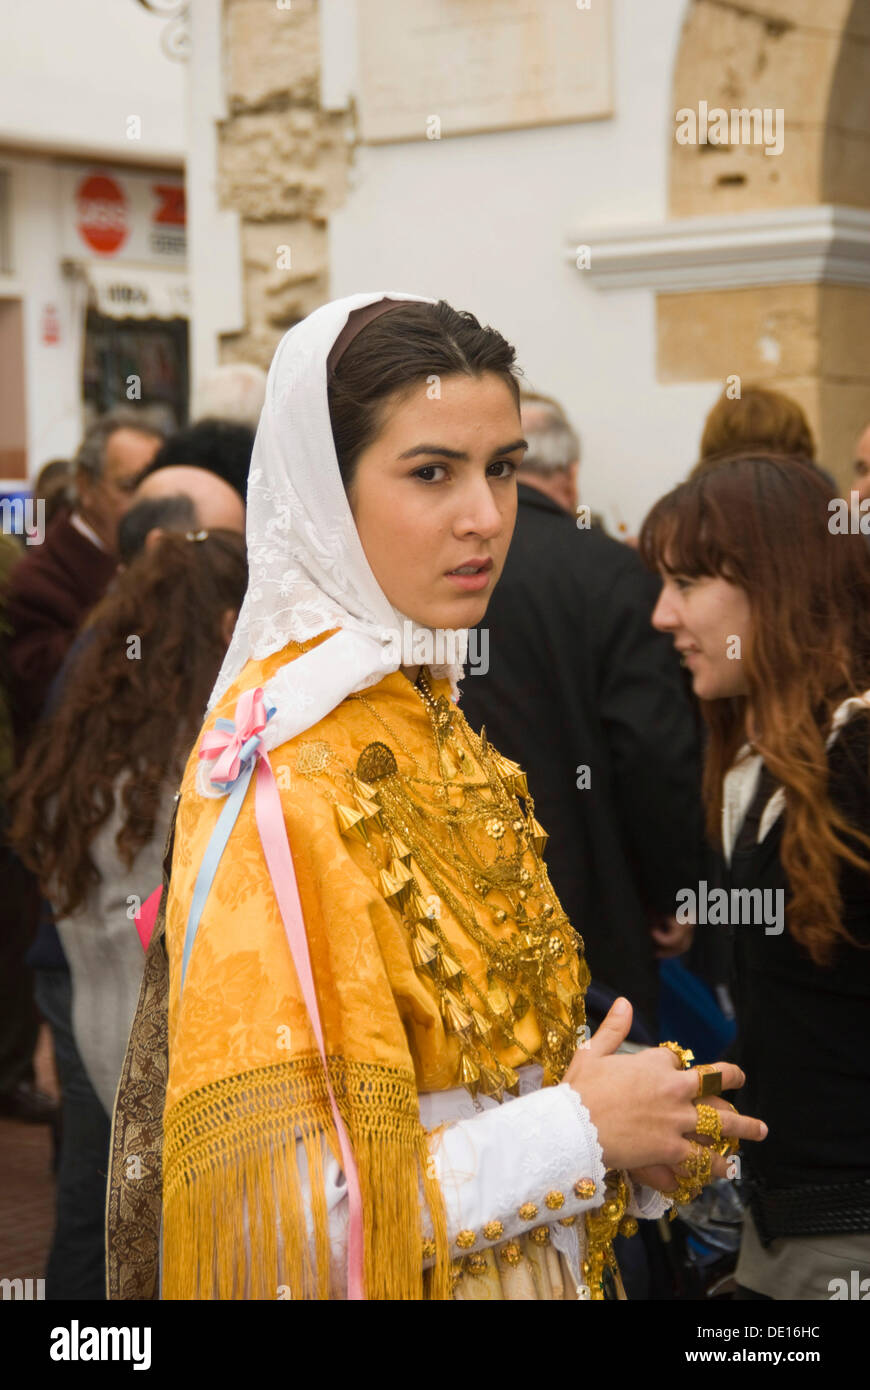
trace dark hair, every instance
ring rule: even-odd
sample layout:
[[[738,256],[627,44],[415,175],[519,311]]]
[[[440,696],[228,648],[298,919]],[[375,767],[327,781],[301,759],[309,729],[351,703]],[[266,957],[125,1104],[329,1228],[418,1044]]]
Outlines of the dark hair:
[[[752,705],[754,746],[785,791],[786,805],[781,858],[793,894],[787,912],[789,931],[820,965],[828,961],[835,940],[848,936],[841,923],[837,879],[838,859],[870,872],[870,862],[855,853],[854,846],[870,847],[864,828],[851,826],[834,810],[829,797],[826,740],[834,710],[844,699],[870,688],[870,553],[861,534],[833,534],[829,531],[831,492],[821,470],[803,460],[748,456],[709,466],[659,500],[644,521],[639,538],[640,555],[651,568],[686,577],[719,576],[746,591],[753,622],[741,655],[749,694],[700,702],[710,732],[705,759],[704,792],[708,834],[714,843],[720,840],[723,781],[746,737],[746,709]]]
[[[386,400],[432,376],[497,374],[510,386],[519,406],[519,389],[514,347],[493,328],[483,327],[470,312],[455,310],[443,300],[435,304],[420,302],[401,302],[363,327],[341,354],[328,385],[328,399],[333,438],[344,488],[349,489],[359,456],[377,436],[382,425]]]
[[[217,529],[196,542],[179,535],[168,535],[126,569],[87,621],[85,644],[72,664],[57,711],[38,726],[21,767],[7,788],[15,815],[8,836],[59,914],[66,917],[79,907],[100,877],[90,853],[91,842],[119,802],[124,815],[116,840],[118,856],[128,868],[157,831],[156,818],[167,783],[176,782],[201,725],[206,703],[227,647],[220,625],[223,613],[240,608],[248,578],[244,537]],[[130,659],[130,634],[139,637],[138,658]]]
[[[143,479],[167,466],[189,466],[202,468],[213,473],[228,483],[246,500],[248,477],[255,433],[249,426],[236,422],[207,418],[175,432],[166,440],[142,475]]]
[[[700,447],[701,462],[740,452],[745,455],[769,451],[785,456],[815,461],[815,443],[810,425],[800,405],[786,394],[769,388],[753,385],[744,385],[738,398],[729,397],[726,390],[713,406],[706,419]]]
[[[136,503],[122,516],[118,529],[118,549],[121,563],[128,567],[143,549],[148,533],[157,527],[165,531],[186,532],[197,527],[197,514],[192,500],[185,494],[160,498],[144,499]]]

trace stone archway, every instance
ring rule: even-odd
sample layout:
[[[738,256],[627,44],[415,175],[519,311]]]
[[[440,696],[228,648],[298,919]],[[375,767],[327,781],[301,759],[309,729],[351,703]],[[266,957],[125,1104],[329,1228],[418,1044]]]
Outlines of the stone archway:
[[[767,155],[762,141],[746,139],[754,124],[734,143],[672,143],[668,209],[672,219],[761,214],[783,214],[783,228],[793,228],[797,209],[870,209],[870,0],[690,0],[674,70],[673,111],[721,108],[781,110],[784,134],[781,154]],[[731,374],[777,386],[795,396],[806,409],[819,440],[820,459],[844,485],[849,479],[853,439],[870,416],[870,279],[830,258],[822,271],[801,283],[765,283],[658,295],[658,371],[661,381],[722,380]],[[851,223],[860,233],[864,218],[851,214]]]

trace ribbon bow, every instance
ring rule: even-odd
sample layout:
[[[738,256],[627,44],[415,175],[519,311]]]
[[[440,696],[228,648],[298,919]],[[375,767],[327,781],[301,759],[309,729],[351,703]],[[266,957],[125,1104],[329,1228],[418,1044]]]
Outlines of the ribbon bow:
[[[211,782],[225,792],[229,791],[242,775],[250,770],[261,755],[262,733],[268,721],[275,713],[275,706],[266,707],[262,687],[243,692],[236,706],[235,720],[217,718],[214,728],[203,736],[199,753],[200,760],[217,759],[209,775]]]

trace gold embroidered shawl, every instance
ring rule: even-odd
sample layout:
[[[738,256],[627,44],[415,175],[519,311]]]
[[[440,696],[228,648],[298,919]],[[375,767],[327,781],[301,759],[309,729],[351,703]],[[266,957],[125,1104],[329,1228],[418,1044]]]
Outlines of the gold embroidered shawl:
[[[526,800],[522,772],[474,735],[448,698],[448,682],[433,682],[429,708],[402,672],[394,672],[270,755],[281,796],[308,937],[333,1086],[356,1156],[364,1204],[366,1296],[373,1299],[450,1297],[450,1263],[440,1191],[427,1169],[427,1137],[419,1121],[418,1094],[465,1084],[495,1094],[516,1084],[515,1068],[532,1059],[544,1063],[546,1082],[558,1081],[572,1053],[588,976],[579,939],[563,915],[538,854],[545,837]],[[188,912],[200,862],[224,801],[202,798],[194,787],[199,739],[184,774],[176,819],[171,881],[152,942],[116,1107],[108,1211],[109,1297],[154,1297],[154,1252],[162,1159],[163,1298],[276,1298],[282,1285],[295,1297],[330,1297],[329,1235],[322,1177],[322,1134],[339,1156],[323,1075],[261,848],[250,787],[206,903],[180,999],[180,964]],[[206,722],[232,717],[240,692],[265,683],[283,663],[324,639],[327,635],[250,663]],[[423,1277],[422,1189],[434,1232],[435,1264]],[[153,1111],[166,1080],[162,1135]],[[310,1188],[311,1239],[306,1227],[302,1181]]]

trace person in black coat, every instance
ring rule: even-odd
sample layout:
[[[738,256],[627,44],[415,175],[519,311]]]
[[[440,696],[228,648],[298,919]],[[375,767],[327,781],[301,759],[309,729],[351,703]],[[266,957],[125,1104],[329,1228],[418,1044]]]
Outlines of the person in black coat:
[[[641,530],[641,554],[665,579],[653,620],[684,655],[709,729],[704,780],[708,832],[718,859],[713,880],[696,886],[694,909],[699,933],[727,932],[733,939],[738,1032],[736,1058],[748,1079],[739,1099],[769,1124],[769,1138],[739,1158],[749,1204],[736,1276],[741,1299],[857,1299],[870,1291],[870,561],[862,535],[829,531],[830,481],[805,461],[750,457],[732,459],[703,471],[656,504]]]
[[[649,626],[659,587],[633,551],[588,524],[588,510],[576,511],[577,438],[558,406],[541,398],[526,398],[521,416],[530,448],[519,475],[517,523],[506,564],[480,631],[471,635],[469,673],[463,681],[461,707],[474,728],[484,725],[495,746],[525,768],[537,818],[549,834],[545,855],[551,879],[568,916],[583,938],[592,974],[591,1010],[617,992],[634,1004],[640,1036],[657,1041],[657,951],[676,953],[689,943],[690,929],[663,925],[673,915],[676,890],[698,880],[701,839],[699,747],[695,720],[671,644]]]

